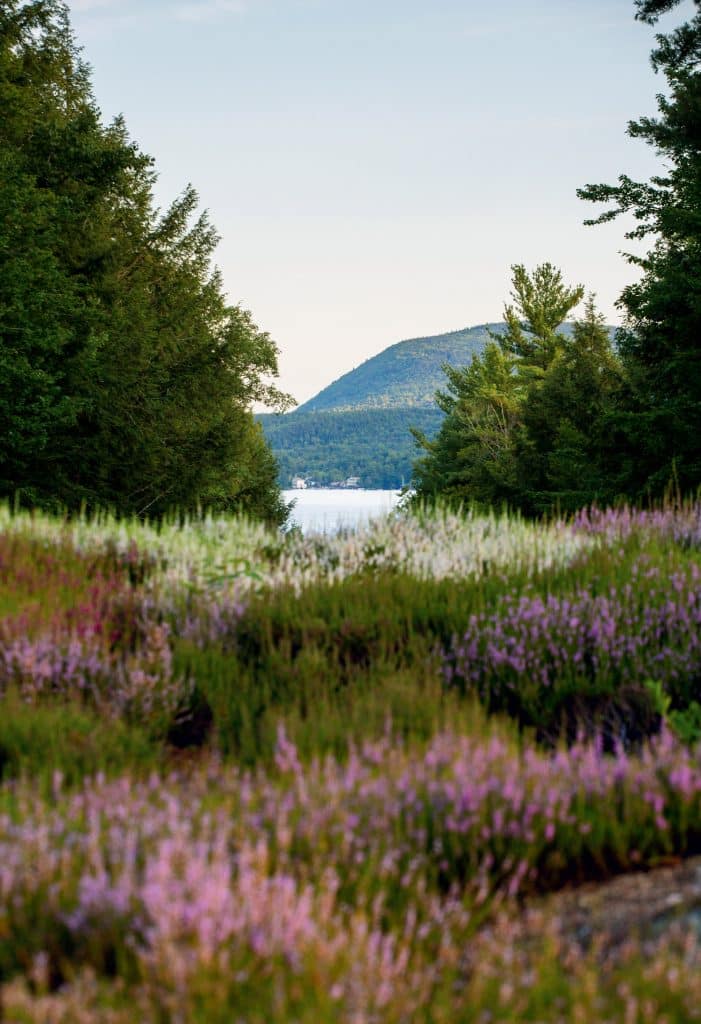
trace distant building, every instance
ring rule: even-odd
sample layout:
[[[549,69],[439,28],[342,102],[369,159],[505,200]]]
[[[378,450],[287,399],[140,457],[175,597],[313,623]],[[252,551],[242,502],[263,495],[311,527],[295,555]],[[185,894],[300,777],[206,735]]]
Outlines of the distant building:
[[[356,488],[359,486],[360,476],[352,476],[345,479],[344,486],[348,488]]]
[[[307,489],[307,481],[301,477],[297,476],[292,478],[292,489]]]

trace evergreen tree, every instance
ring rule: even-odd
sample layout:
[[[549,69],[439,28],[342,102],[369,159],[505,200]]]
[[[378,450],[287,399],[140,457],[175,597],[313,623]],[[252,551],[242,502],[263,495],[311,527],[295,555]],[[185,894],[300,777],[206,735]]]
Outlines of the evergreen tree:
[[[590,296],[586,303],[583,318],[575,322],[572,337],[555,357],[541,381],[530,386],[523,406],[522,427],[517,446],[517,457],[521,486],[527,505],[534,511],[548,511],[555,507],[568,512],[592,503],[607,504],[617,495],[617,485],[611,463],[611,422],[623,381],[621,364],[612,347],[609,331]]]
[[[412,431],[419,445],[427,454],[415,462],[413,473],[413,482],[419,500],[441,498],[453,503],[465,502],[487,504],[513,501],[515,485],[514,433],[520,414],[520,383],[514,371],[514,358],[492,340],[487,343],[481,356],[474,356],[469,366],[457,368],[446,365],[444,369],[448,380],[447,389],[436,393],[436,401],[445,418],[436,437],[431,441],[419,430]]]
[[[473,357],[470,367],[460,368],[444,367],[448,380],[448,390],[437,394],[436,399],[445,416],[437,436],[431,441],[418,431],[414,432],[418,444],[427,454],[415,462],[414,483],[419,501],[441,496],[449,501],[518,506],[530,512],[529,496],[530,484],[523,479],[524,442],[523,435],[524,404],[529,393],[540,386],[552,363],[568,345],[567,336],[557,331],[584,294],[582,286],[569,288],[563,283],[561,273],[548,262],[529,273],[520,263],[512,267],[512,301],[504,309],[505,331],[493,334],[482,355]]]
[[[101,260],[108,241],[101,230],[103,197],[123,170],[136,160],[135,152],[101,129],[90,97],[87,71],[77,58],[62,5],[51,2],[27,4],[9,0],[0,11],[0,290],[0,490],[7,495],[20,487],[31,501],[57,493],[62,458],[59,439],[72,430],[88,399],[84,388],[98,341],[96,303],[89,294],[88,276]]]
[[[512,303],[505,306],[504,313],[506,332],[493,336],[503,350],[515,356],[522,368],[529,367],[533,371],[545,371],[557,354],[567,342],[557,330],[583,298],[584,290],[582,286],[568,288],[563,282],[561,272],[550,263],[539,265],[530,275],[521,264],[512,266]]]
[[[578,192],[582,198],[610,206],[593,223],[607,222],[622,213],[632,213],[637,223],[627,237],[640,239],[652,235],[654,239],[650,252],[643,258],[627,257],[642,269],[642,279],[624,290],[619,302],[628,315],[625,329],[620,332],[619,346],[630,384],[617,423],[623,442],[621,470],[626,487],[633,495],[651,491],[659,494],[674,477],[685,491],[701,485],[701,214],[701,12],[688,21],[667,35],[658,35],[651,64],[667,78],[668,94],[658,96],[659,117],[630,122],[627,133],[650,143],[665,161],[666,171],[645,184],[620,175],[617,185],[589,185]],[[660,16],[676,7],[679,0],[637,0],[637,19],[654,25]]]
[[[256,399],[283,406],[287,398],[267,381],[277,372],[277,348],[242,309],[227,305],[218,273],[210,268],[217,237],[206,216],[196,217],[197,195],[191,187],[160,217],[153,200],[153,162],[132,143],[121,119],[104,128],[92,96],[89,76],[72,36],[65,7],[56,0],[7,0],[0,11],[0,327],[0,494],[22,491],[27,502],[108,504],[123,513],[160,515],[170,508],[188,509],[203,504],[227,509],[246,508],[276,522],[284,518],[273,461],[248,411]]]

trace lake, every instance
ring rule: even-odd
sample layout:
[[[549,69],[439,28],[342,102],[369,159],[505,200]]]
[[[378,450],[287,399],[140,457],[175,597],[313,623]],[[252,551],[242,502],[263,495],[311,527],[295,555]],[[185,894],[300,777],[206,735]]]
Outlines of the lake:
[[[370,519],[386,515],[395,507],[399,499],[398,491],[384,490],[309,488],[303,489],[286,490],[282,492],[285,502],[295,500],[296,504],[290,518],[290,525],[298,525],[304,533],[318,532],[325,533],[334,533],[341,529],[354,528],[367,523]]]

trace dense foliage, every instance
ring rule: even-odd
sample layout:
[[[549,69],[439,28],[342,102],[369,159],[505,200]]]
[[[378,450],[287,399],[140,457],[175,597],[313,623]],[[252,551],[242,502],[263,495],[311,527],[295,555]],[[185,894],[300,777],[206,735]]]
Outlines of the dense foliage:
[[[283,416],[269,414],[258,417],[279,466],[279,479],[283,487],[289,487],[294,476],[301,476],[324,486],[353,477],[359,477],[359,486],[369,488],[398,489],[410,481],[416,447],[410,431],[415,426],[430,438],[437,431],[441,418],[439,409],[412,406],[312,412],[297,410]]]
[[[611,344],[610,333],[589,297],[583,318],[570,330],[564,321],[583,296],[583,288],[566,288],[559,271],[545,263],[530,274],[520,264],[514,267],[512,302],[505,307],[505,329],[492,335],[482,354],[474,357],[468,367],[445,367],[449,387],[436,395],[445,417],[435,439],[416,432],[417,440],[427,454],[416,463],[414,473],[418,501],[439,496],[454,502],[477,502],[485,505],[508,504],[531,514],[557,507],[570,510],[611,497],[602,442],[602,422],[620,385],[621,369]]]
[[[664,169],[648,183],[636,182],[622,174],[616,186],[590,185],[580,191],[582,198],[610,206],[594,223],[609,221],[622,213],[632,214],[637,224],[627,236],[636,239],[654,236],[651,252],[641,258],[629,256],[629,260],[643,270],[641,279],[624,290],[620,302],[628,317],[620,338],[620,349],[627,371],[628,386],[616,417],[621,480],[632,496],[648,490],[659,493],[673,478],[684,491],[701,484],[701,257],[701,13],[697,12],[692,18],[667,35],[659,35],[652,56],[653,67],[665,75],[668,93],[658,96],[658,118],[644,117],[629,124],[628,135],[645,140],[664,160]],[[637,0],[638,18],[651,24],[678,5],[678,0]]]
[[[627,258],[642,269],[641,279],[625,288],[619,303],[627,315],[614,352],[591,298],[569,344],[556,328],[581,297],[580,291],[561,303],[545,278],[555,272],[545,264],[529,276],[521,266],[514,267],[514,307],[506,306],[507,334],[464,369],[447,368],[448,388],[437,396],[446,418],[436,439],[419,438],[427,454],[414,467],[419,497],[442,495],[452,500],[509,504],[532,514],[557,508],[574,509],[595,501],[606,503],[623,496],[636,500],[672,487],[689,494],[701,485],[701,238],[701,12],[667,35],[658,35],[651,63],[665,75],[669,93],[658,97],[659,116],[629,123],[629,135],[647,141],[665,161],[665,171],[643,184],[621,174],[617,185],[589,185],[578,193],[587,200],[610,205],[593,223],[608,222],[623,212],[635,216],[629,239],[655,238],[649,254]],[[678,0],[637,0],[637,18],[651,24],[677,6]]]
[[[197,196],[190,187],[161,215],[153,203],[153,163],[130,139],[121,119],[104,128],[92,95],[90,78],[71,33],[65,6],[57,0],[7,0],[0,11],[0,457],[0,492],[33,504],[108,505],[123,513],[160,515],[168,508],[188,509],[200,503],[224,509],[244,508],[278,522],[285,514],[276,485],[276,466],[248,409],[255,400],[283,403],[284,399],[265,379],[276,373],[276,347],[243,310],[227,305],[219,276],[209,263],[218,238],[205,215],[195,219]]]

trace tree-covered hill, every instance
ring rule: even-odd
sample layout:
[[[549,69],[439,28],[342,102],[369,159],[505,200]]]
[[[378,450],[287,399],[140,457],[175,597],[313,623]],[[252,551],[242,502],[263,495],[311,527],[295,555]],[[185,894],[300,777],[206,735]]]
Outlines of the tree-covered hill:
[[[260,417],[266,437],[278,461],[280,486],[289,487],[293,477],[300,476],[325,486],[358,475],[360,487],[392,489],[410,483],[413,462],[419,453],[409,428],[416,427],[430,437],[435,436],[443,416],[437,407],[414,407],[376,408],[336,411],[305,412],[301,410],[285,415],[267,414]]]
[[[435,393],[446,386],[445,364],[455,367],[469,365],[473,356],[481,353],[489,337],[488,331],[502,332],[506,326],[502,323],[491,323],[439,335],[408,340],[394,344],[343,376],[294,411],[283,415],[265,414],[258,417],[279,465],[279,480],[282,487],[289,487],[293,477],[301,476],[324,486],[351,477],[359,477],[359,486],[371,488],[393,488],[408,484],[418,449],[410,428],[417,428],[430,440],[437,432],[443,416],[435,401]],[[564,324],[563,333],[571,333],[571,325]]]
[[[284,415],[266,414],[258,417],[279,465],[279,481],[283,487],[289,487],[294,476],[301,476],[324,486],[351,477],[359,477],[359,486],[371,488],[395,488],[409,482],[417,450],[410,428],[415,426],[431,438],[438,431],[442,415],[435,403],[435,391],[444,383],[443,364],[468,364],[473,355],[481,352],[488,337],[486,325],[445,334],[403,341],[393,345],[343,376],[293,412]]]
[[[347,373],[298,408],[295,414],[314,411],[423,406],[433,406],[436,389],[444,385],[443,364],[464,365],[469,363],[473,355],[481,352],[488,338],[488,327],[498,331],[503,325],[490,323],[439,335],[407,340],[394,344]]]
[[[259,417],[267,439],[278,461],[280,484],[288,488],[293,477],[300,476],[325,486],[350,477],[359,477],[359,486],[371,488],[396,488],[410,481],[413,463],[419,453],[410,429],[415,426],[431,438],[437,431],[443,416],[435,403],[435,392],[444,382],[443,364],[462,365],[471,361],[472,356],[481,352],[488,338],[487,324],[445,334],[403,341],[391,346],[340,378],[293,412],[285,415],[266,414]]]

